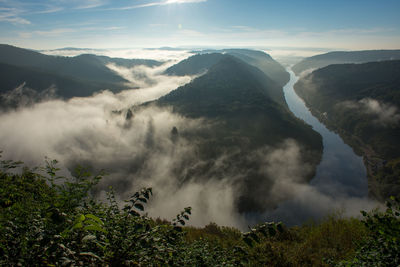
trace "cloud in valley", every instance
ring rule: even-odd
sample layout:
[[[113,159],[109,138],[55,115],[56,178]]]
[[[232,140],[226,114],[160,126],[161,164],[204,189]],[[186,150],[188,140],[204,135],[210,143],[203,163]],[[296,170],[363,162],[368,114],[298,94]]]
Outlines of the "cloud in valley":
[[[350,109],[355,109],[365,114],[372,116],[373,118],[372,122],[377,125],[384,127],[398,125],[400,119],[400,115],[398,107],[391,104],[380,101],[375,99],[369,98],[363,98],[357,102],[351,101],[344,101],[338,105]]]
[[[115,94],[109,91],[100,92],[90,97],[82,98],[73,98],[67,101],[51,98],[52,87],[37,98],[37,103],[29,103],[11,111],[0,113],[0,150],[4,150],[2,158],[20,160],[31,166],[43,165],[44,156],[59,160],[64,171],[80,164],[94,170],[105,169],[108,174],[99,184],[97,194],[101,199],[110,185],[114,187],[120,200],[126,199],[136,191],[145,186],[152,186],[155,194],[146,210],[150,216],[171,219],[185,207],[190,206],[194,209],[190,221],[191,225],[202,226],[212,221],[222,225],[234,226],[244,229],[249,224],[265,220],[283,220],[291,224],[300,223],[309,218],[319,218],[344,207],[347,215],[357,215],[359,210],[374,204],[365,199],[341,195],[335,198],[322,192],[315,186],[303,183],[304,179],[313,169],[302,160],[302,147],[293,140],[287,140],[273,147],[262,147],[246,155],[249,162],[256,162],[260,168],[253,170],[234,168],[235,151],[227,151],[211,161],[198,158],[197,140],[189,137],[214,126],[215,122],[202,119],[194,119],[183,117],[166,108],[161,108],[150,105],[139,107],[138,104],[156,99],[174,89],[190,81],[194,77],[178,77],[162,75],[163,71],[175,61],[167,61],[163,66],[152,68],[141,66],[126,68],[114,65],[107,66],[128,80],[132,87],[141,87]],[[243,182],[251,170],[265,178],[257,182],[256,190],[246,192],[262,203],[270,203],[270,207],[278,207],[261,214],[240,214],[237,209],[238,200],[243,192]],[[21,85],[13,91],[14,96],[22,90],[32,90]],[[196,172],[199,168],[206,172]]]

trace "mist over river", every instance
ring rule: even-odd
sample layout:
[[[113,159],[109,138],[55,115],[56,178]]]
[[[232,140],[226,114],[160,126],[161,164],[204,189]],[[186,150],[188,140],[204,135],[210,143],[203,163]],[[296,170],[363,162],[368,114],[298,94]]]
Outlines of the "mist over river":
[[[366,170],[361,157],[356,155],[350,146],[345,144],[339,135],[329,130],[314,117],[305,105],[304,101],[295,93],[293,87],[299,78],[288,68],[287,70],[290,74],[290,80],[283,88],[286,101],[291,111],[294,115],[313,127],[314,130],[321,134],[324,148],[323,155],[321,162],[317,168],[315,176],[309,184],[294,184],[293,189],[293,195],[291,199],[280,204],[275,210],[267,212],[263,215],[263,220],[269,220],[282,221],[289,225],[299,224],[310,219],[317,220],[335,212],[339,212],[345,216],[358,216],[360,210],[368,210],[377,206],[377,203],[368,198],[368,184]]]
[[[356,155],[351,147],[344,143],[339,135],[329,130],[312,115],[301,98],[297,96],[293,88],[298,79],[293,72],[289,70],[291,79],[284,88],[285,98],[290,109],[295,116],[303,120],[308,124],[323,137],[323,144],[324,148],[322,161],[318,167],[316,175],[311,184],[326,194],[334,196],[343,195],[358,197],[366,197],[368,193],[367,175],[366,170],[361,157]]]

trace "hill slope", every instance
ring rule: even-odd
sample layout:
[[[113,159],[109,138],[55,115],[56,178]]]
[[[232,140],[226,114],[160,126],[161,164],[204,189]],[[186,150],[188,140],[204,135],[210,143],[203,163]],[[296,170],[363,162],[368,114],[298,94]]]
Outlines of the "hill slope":
[[[64,98],[70,98],[75,96],[79,97],[90,96],[95,92],[109,88],[115,91],[124,88],[122,85],[119,86],[113,83],[99,82],[91,82],[87,81],[46,72],[31,68],[25,67],[19,67],[0,63],[0,76],[1,82],[0,93],[4,94],[11,91],[24,83],[26,87],[33,89],[37,92],[42,92],[52,86],[57,88],[56,94]]]
[[[50,56],[29,50],[6,45],[0,45],[0,63],[2,63],[22,67],[26,67],[51,73],[64,76],[70,76],[84,80],[103,82],[110,82],[119,83],[126,82],[123,78],[119,76],[106,67],[102,61],[95,56],[91,55],[82,55],[74,57],[68,57]]]
[[[282,86],[286,84],[289,80],[289,75],[284,68],[267,54],[261,51],[242,49],[226,49],[224,50],[209,50],[197,52],[197,54],[173,66],[166,70],[166,74],[183,75],[188,75],[199,74],[207,70],[221,59],[224,54],[232,55],[253,66],[258,68],[279,85]]]
[[[317,70],[299,80],[295,87],[296,92],[303,98],[314,114],[329,127],[337,131],[358,153],[363,155],[370,179],[370,192],[381,200],[393,194],[400,195],[400,180],[398,179],[400,171],[400,61],[394,60],[392,61],[374,62],[362,64],[355,64],[333,65]]]
[[[322,68],[329,65],[334,64],[357,63],[364,63],[378,61],[396,60],[400,59],[400,50],[368,50],[366,51],[362,51],[342,52],[344,51],[331,52],[324,54],[313,56],[305,59],[293,66],[293,71],[298,75],[302,72],[309,69],[315,69]]]
[[[65,98],[89,96],[96,92],[107,89],[116,92],[128,88],[126,84],[126,80],[107,67],[108,64],[115,64],[126,68],[130,68],[139,65],[144,65],[152,67],[161,65],[163,63],[154,60],[136,59],[113,58],[88,54],[85,54],[74,57],[49,56],[33,51],[8,45],[0,45],[0,61],[1,79],[0,84],[1,102],[4,108],[13,107],[18,103],[18,99],[9,99],[13,95],[17,98],[22,92],[15,92],[11,91],[24,84],[24,88],[30,88],[24,92],[29,92],[26,97],[33,97],[33,94],[40,94],[50,87],[56,87],[56,95]]]
[[[198,162],[207,162],[201,167],[192,168],[191,176],[187,174],[177,172],[177,177],[185,176],[182,180],[188,179],[195,174],[206,179],[210,176],[208,172],[215,165],[214,161],[223,156],[226,168],[217,171],[232,173],[232,177],[242,174],[242,179],[237,181],[242,193],[236,200],[239,210],[243,212],[258,211],[273,207],[277,202],[270,197],[271,191],[276,178],[261,171],[263,164],[258,156],[270,149],[279,147],[289,139],[300,145],[302,161],[313,166],[302,179],[306,181],[312,178],[316,166],[319,162],[322,152],[322,137],[303,122],[295,118],[289,111],[283,98],[283,92],[279,86],[258,69],[232,56],[224,55],[218,63],[211,67],[207,73],[188,84],[173,91],[153,103],[159,106],[172,106],[174,111],[185,116],[195,118],[205,118],[212,123],[202,131],[193,135],[182,133],[180,134],[198,146]]]

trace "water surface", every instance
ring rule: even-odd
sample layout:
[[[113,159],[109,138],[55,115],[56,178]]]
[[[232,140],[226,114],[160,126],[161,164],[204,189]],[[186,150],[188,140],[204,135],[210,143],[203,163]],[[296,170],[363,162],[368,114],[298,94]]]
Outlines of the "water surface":
[[[296,94],[293,88],[298,79],[291,70],[287,70],[290,74],[290,80],[284,88],[284,95],[289,108],[295,116],[303,120],[308,124],[312,126],[314,130],[321,134],[324,148],[322,160],[317,169],[316,175],[310,183],[326,194],[336,196],[344,194],[349,196],[360,197],[367,196],[368,189],[366,169],[364,165],[361,157],[356,155],[351,147],[344,143],[339,135],[327,129],[318,119],[314,117],[305,105],[304,101]]]
[[[321,134],[323,141],[323,154],[321,162],[317,167],[316,174],[309,184],[299,183],[293,185],[291,198],[279,204],[276,209],[265,212],[258,220],[271,221],[281,221],[288,225],[299,225],[311,219],[316,220],[320,219],[327,215],[340,212],[348,216],[358,216],[360,210],[369,210],[376,207],[376,203],[368,198],[368,187],[366,170],[361,157],[356,155],[352,149],[342,141],[339,135],[329,130],[314,117],[305,105],[302,99],[298,97],[293,88],[298,79],[289,68],[290,80],[284,88],[284,95],[290,110],[294,115],[313,127],[314,130]]]

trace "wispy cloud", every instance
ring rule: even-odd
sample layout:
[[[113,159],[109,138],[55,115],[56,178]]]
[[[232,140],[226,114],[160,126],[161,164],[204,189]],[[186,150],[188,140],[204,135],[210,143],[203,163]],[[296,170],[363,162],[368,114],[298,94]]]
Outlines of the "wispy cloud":
[[[76,31],[76,30],[69,28],[61,28],[57,29],[54,29],[46,31],[35,31],[32,33],[42,36],[58,36],[67,33],[71,33]]]
[[[28,25],[32,23],[28,20],[20,17],[4,17],[0,16],[0,21],[9,22],[15,24],[19,24]]]
[[[105,31],[114,31],[122,29],[124,29],[124,27],[112,26],[108,26],[110,27],[85,27],[77,29],[73,28],[58,28],[47,30],[38,30],[30,32],[19,32],[18,35],[23,38],[30,38],[35,35],[45,37],[51,37],[60,36],[68,33],[85,32],[89,32],[96,31],[94,32]]]
[[[3,7],[1,8],[0,9],[0,22],[7,22],[15,24],[20,24],[27,25],[32,23],[28,20],[21,17],[20,15],[22,12],[22,11],[16,8]]]
[[[34,12],[31,13],[34,14],[46,14],[58,12],[64,10],[64,8],[63,7],[55,6],[54,7],[50,6],[46,8],[45,8],[42,10]]]
[[[301,31],[297,33],[297,36],[302,37],[316,37],[321,38],[326,37],[350,35],[352,36],[357,35],[362,35],[381,34],[391,32],[395,30],[396,29],[390,28],[385,28],[375,27],[373,28],[350,28],[332,29],[332,30],[316,32],[317,31]]]
[[[88,0],[84,1],[79,1],[79,4],[73,8],[77,9],[87,9],[99,7],[104,5],[108,3],[108,1],[104,0]]]
[[[165,0],[163,1],[151,2],[143,4],[127,6],[114,8],[110,8],[109,10],[126,10],[142,8],[149,7],[157,6],[161,6],[175,4],[180,4],[195,3],[199,3],[209,1],[207,0]]]

